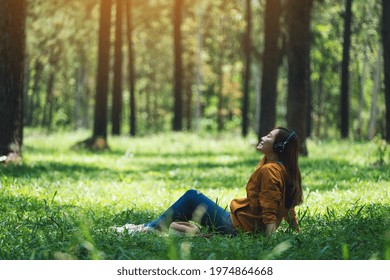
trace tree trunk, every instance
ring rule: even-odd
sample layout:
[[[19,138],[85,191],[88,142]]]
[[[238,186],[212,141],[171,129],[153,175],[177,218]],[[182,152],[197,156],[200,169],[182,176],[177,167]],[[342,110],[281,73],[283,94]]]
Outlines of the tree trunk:
[[[15,0],[11,1],[5,0],[0,0],[0,32],[1,36],[0,51],[0,141],[0,156],[4,155],[8,156],[7,161],[13,161],[20,159],[23,140],[23,92],[24,70],[25,48],[25,30],[26,4],[26,0]]]
[[[50,70],[50,72],[47,84],[46,95],[46,99],[45,99],[43,115],[42,122],[42,127],[46,127],[49,132],[51,129],[53,117],[54,100],[54,89],[55,79],[57,71],[56,70],[55,65],[51,65],[51,68],[55,68]]]
[[[322,134],[321,135],[322,124],[322,120],[324,113],[324,101],[322,100],[326,100],[325,96],[325,93],[323,89],[324,86],[323,75],[320,75],[319,77],[317,91],[317,112],[316,125],[317,123],[316,130],[316,137],[321,138]],[[320,73],[324,73],[322,72],[325,71],[326,65],[323,63],[321,63],[320,68]]]
[[[350,43],[351,31],[352,9],[352,0],[346,0],[345,16],[344,21],[344,30],[343,53],[342,69],[341,78],[341,101],[340,105],[341,119],[341,138],[347,138],[349,133],[349,69],[350,53],[350,49],[351,41]]]
[[[313,0],[308,0],[300,1],[290,0],[288,6],[287,22],[288,24],[288,35],[289,35],[287,52],[288,60],[288,71],[287,126],[295,131],[299,135],[301,142],[300,152],[303,156],[308,154],[306,145],[307,131],[307,112],[308,104],[309,82],[309,65],[308,61],[310,53],[310,17]]]
[[[115,41],[115,55],[114,68],[113,91],[112,116],[112,135],[120,135],[121,127],[122,100],[122,20],[123,0],[116,0],[116,18]]]
[[[244,74],[243,89],[242,112],[242,134],[245,138],[247,136],[248,132],[249,116],[248,118],[249,110],[249,86],[251,74],[250,70],[251,64],[251,41],[252,19],[252,15],[251,0],[246,0],[246,32],[244,39],[244,61],[245,65]]]
[[[259,111],[260,115],[260,122],[258,134],[258,139],[265,135],[275,127],[276,121],[276,110],[277,90],[278,70],[280,63],[280,52],[278,44],[278,41],[280,37],[280,23],[281,5],[280,0],[267,0],[266,4],[264,24],[265,25],[264,36],[264,50],[262,58],[263,60],[263,65],[261,85],[261,100],[260,105],[261,107]]]
[[[190,131],[192,127],[192,106],[193,94],[192,89],[193,81],[192,76],[193,78],[193,73],[192,69],[194,69],[194,65],[192,63],[188,63],[186,66],[186,71],[184,77],[185,77],[184,84],[184,88],[186,97],[184,111],[185,111],[186,121],[186,127],[187,131]]]
[[[23,103],[24,101],[23,108],[24,111],[23,116],[23,126],[25,126],[29,120],[27,119],[29,106],[30,100],[28,93],[30,89],[31,71],[32,73],[30,66],[31,68],[30,62],[26,54],[25,59],[24,75],[23,88]]]
[[[382,0],[382,40],[383,46],[384,68],[384,79],[385,89],[384,94],[385,92],[386,116],[386,133],[385,138],[388,143],[390,143],[390,1],[386,0]]]
[[[97,81],[96,91],[95,108],[94,127],[92,140],[91,142],[93,147],[97,149],[107,149],[107,110],[108,88],[109,71],[110,37],[111,13],[111,0],[101,0],[100,15],[99,42],[98,58]],[[96,140],[100,143],[96,145]]]
[[[182,131],[182,58],[181,35],[181,28],[182,14],[183,0],[175,0],[174,11],[174,51],[175,63],[174,70],[174,106],[173,129],[175,131]]]
[[[218,131],[222,131],[224,127],[223,110],[223,62],[224,52],[222,47],[219,52],[219,67],[217,75],[217,96],[218,100],[217,107],[217,129]]]
[[[135,61],[134,50],[132,40],[133,25],[132,22],[132,0],[126,0],[127,30],[127,35],[129,54],[129,69],[128,73],[129,77],[130,99],[130,135],[135,137],[136,133],[136,103],[135,94],[135,74],[134,59]]]
[[[365,35],[363,50],[364,59],[363,60],[362,73],[360,77],[360,94],[359,98],[358,119],[358,123],[356,133],[356,135],[359,139],[361,137],[362,133],[363,120],[362,115],[364,104],[364,88],[366,76],[367,64],[368,57],[367,56],[367,44],[368,34],[366,30]]]
[[[81,64],[76,70],[75,76],[76,76],[75,100],[74,113],[74,124],[76,130],[83,127],[87,128],[84,120],[89,119],[85,116],[88,114],[88,98],[86,92],[87,91],[86,86],[86,78],[87,80],[86,68],[84,59],[80,59]]]
[[[203,23],[203,17],[204,9],[202,5],[203,4],[199,4],[197,12],[198,17],[197,40],[197,52],[196,75],[196,104],[195,115],[196,123],[195,128],[197,133],[201,132],[200,131],[201,109],[202,87],[202,59],[203,37],[202,31]]]
[[[306,138],[310,137],[312,132],[312,117],[313,105],[312,88],[310,76],[311,76],[310,59],[310,46],[308,46],[307,54],[307,58],[306,61],[305,59],[307,72],[305,77],[306,81],[305,83],[307,88],[307,93],[308,97],[307,98],[308,102],[307,106],[306,125]],[[309,28],[309,37],[308,41],[311,42],[311,37],[310,26]],[[310,45],[310,43],[307,44]]]
[[[370,114],[370,117],[368,129],[368,139],[372,139],[375,135],[376,131],[377,115],[377,104],[378,94],[380,86],[380,76],[381,72],[380,70],[381,66],[382,50],[382,46],[378,46],[378,56],[375,74],[374,85]]]
[[[220,36],[219,47],[217,73],[217,100],[218,98],[217,107],[217,129],[220,133],[224,128],[223,102],[224,75],[223,70],[225,55],[225,30],[224,26],[225,22],[225,14],[226,0],[222,0],[220,7],[219,26],[219,38]]]
[[[41,77],[43,69],[43,65],[39,58],[37,59],[34,64],[34,69],[33,84],[31,90],[31,95],[29,99],[28,108],[27,123],[25,123],[29,126],[33,126],[37,124],[34,117],[34,113],[37,108],[38,108],[39,104],[39,96]]]

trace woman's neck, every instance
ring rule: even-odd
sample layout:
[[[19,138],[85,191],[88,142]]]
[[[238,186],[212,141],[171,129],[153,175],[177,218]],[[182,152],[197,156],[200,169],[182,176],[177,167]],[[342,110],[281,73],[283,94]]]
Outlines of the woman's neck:
[[[278,155],[274,153],[266,155],[266,161],[278,161],[279,159]]]

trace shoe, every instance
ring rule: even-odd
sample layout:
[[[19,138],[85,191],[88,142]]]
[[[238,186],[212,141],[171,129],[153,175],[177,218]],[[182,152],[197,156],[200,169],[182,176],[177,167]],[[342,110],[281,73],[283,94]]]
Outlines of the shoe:
[[[112,229],[118,233],[125,233],[132,234],[141,233],[145,233],[154,231],[155,230],[151,227],[148,227],[143,224],[125,224],[124,226],[120,227],[111,227],[111,229]]]

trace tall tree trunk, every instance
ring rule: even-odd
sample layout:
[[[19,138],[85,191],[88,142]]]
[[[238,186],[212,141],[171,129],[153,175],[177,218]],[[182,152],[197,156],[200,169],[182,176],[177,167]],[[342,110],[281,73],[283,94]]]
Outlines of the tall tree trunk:
[[[186,127],[187,131],[190,131],[192,127],[192,109],[193,91],[192,93],[193,78],[192,80],[194,66],[193,63],[188,63],[186,66],[184,85],[185,95],[186,96],[184,109],[186,118]]]
[[[115,55],[114,68],[113,91],[112,116],[112,135],[119,135],[121,130],[121,124],[122,102],[122,20],[123,0],[116,0],[116,18],[115,41]]]
[[[163,128],[163,123],[162,119],[164,118],[160,118],[159,111],[159,94],[154,94],[153,97],[153,108],[152,110],[153,112],[150,118],[154,120],[155,130],[156,132],[160,132]],[[156,90],[156,92],[161,92],[162,90],[161,84]]]
[[[349,71],[350,51],[350,47],[351,43],[350,39],[351,35],[352,8],[352,0],[346,0],[345,12],[344,25],[344,30],[343,53],[342,69],[341,78],[341,99],[340,108],[341,116],[340,114],[341,120],[341,138],[347,138],[349,133]]]
[[[74,113],[74,124],[76,130],[83,127],[87,128],[85,123],[85,119],[87,119],[86,115],[88,111],[87,98],[87,93],[86,95],[87,89],[86,85],[87,73],[84,58],[80,59],[81,64],[76,70],[75,76],[76,76],[75,100]],[[80,57],[84,57],[83,55]]]
[[[308,154],[306,143],[307,133],[307,112],[308,104],[309,82],[309,65],[308,61],[310,53],[310,17],[313,0],[307,0],[301,1],[289,0],[288,5],[287,24],[288,22],[288,35],[289,35],[287,52],[288,60],[288,77],[287,122],[288,127],[296,131],[300,138],[301,142],[300,152],[303,156]]]
[[[223,102],[224,75],[223,70],[225,55],[225,26],[224,28],[225,20],[225,8],[227,4],[226,0],[222,0],[220,5],[219,28],[219,38],[220,36],[219,47],[217,73],[217,100],[218,98],[217,107],[217,130],[221,132],[224,128]]]
[[[326,100],[325,96],[325,93],[323,89],[324,86],[323,75],[320,75],[319,77],[317,91],[317,117],[316,122],[317,126],[316,127],[316,137],[321,138],[322,121],[324,114],[324,100]],[[324,73],[322,72],[325,71],[326,65],[323,63],[321,63],[320,68],[320,73]]]
[[[25,28],[26,6],[27,4],[25,0],[0,0],[0,32],[1,36],[0,51],[0,141],[0,155],[8,155],[7,161],[19,160],[21,154],[21,150],[23,143],[23,91],[24,71],[25,49]]]
[[[390,1],[386,0],[382,0],[382,40],[383,46],[384,68],[384,79],[385,89],[384,94],[385,92],[386,116],[386,133],[385,138],[388,143],[390,143]]]
[[[42,127],[46,127],[50,131],[52,127],[54,109],[55,105],[54,91],[56,78],[58,71],[58,66],[62,49],[61,45],[57,41],[57,44],[53,45],[50,52],[49,63],[49,77],[47,82],[46,95],[46,99],[44,105],[44,109],[42,121]]]
[[[245,138],[248,134],[249,116],[248,118],[249,110],[249,86],[251,74],[250,70],[251,64],[251,51],[252,47],[251,41],[252,19],[252,15],[251,0],[246,0],[246,33],[244,39],[244,64],[245,62],[243,89],[242,112],[242,134]]]
[[[198,4],[197,16],[198,16],[197,40],[197,52],[196,75],[196,102],[195,115],[196,123],[195,128],[197,133],[201,132],[200,131],[201,110],[202,88],[202,70],[201,72],[202,64],[202,59],[203,37],[202,29],[203,25],[203,18],[204,8],[202,4]]]
[[[368,129],[368,139],[372,139],[375,135],[376,131],[377,115],[377,104],[378,94],[380,86],[380,80],[381,70],[380,72],[382,57],[382,48],[381,44],[378,48],[378,56],[375,74],[374,82],[374,86],[372,98],[371,108],[370,113],[370,117]]]
[[[44,109],[42,121],[42,127],[46,127],[49,132],[51,129],[53,117],[54,104],[54,91],[55,79],[57,71],[57,69],[51,69],[50,72],[47,84],[46,95],[46,99],[44,105]],[[51,65],[52,68],[55,65]]]
[[[218,131],[222,131],[224,127],[223,110],[223,88],[224,84],[223,77],[223,65],[224,51],[222,47],[219,52],[219,67],[217,75],[217,96],[218,100],[217,105],[217,129]]]
[[[306,138],[311,136],[312,128],[312,117],[313,105],[312,88],[310,76],[311,76],[310,59],[310,47],[311,37],[310,26],[309,29],[308,48],[307,59],[305,60],[306,64],[306,67],[307,71],[305,76],[306,82],[305,82],[307,89],[307,101],[306,124]]]
[[[182,16],[183,0],[175,0],[174,11],[174,55],[175,59],[174,74],[174,106],[173,129],[175,131],[182,131],[182,58],[181,35],[181,28]]]
[[[363,50],[363,56],[364,54],[362,69],[362,73],[360,77],[360,94],[359,98],[358,119],[358,123],[356,132],[356,136],[360,138],[362,134],[362,130],[363,122],[362,114],[364,105],[364,88],[366,76],[367,68],[367,62],[368,58],[367,53],[367,46],[368,34],[366,30],[365,35]]]
[[[29,99],[27,121],[26,125],[31,126],[37,125],[34,117],[34,113],[37,108],[39,105],[39,94],[41,78],[42,73],[43,69],[43,65],[39,58],[37,59],[34,64],[34,69],[33,84],[31,90],[31,95]]]
[[[80,122],[81,124],[80,117],[82,93],[82,86],[83,74],[83,70],[82,66],[76,68],[75,75],[75,79],[76,83],[75,87],[74,106],[73,114],[74,116],[74,129],[76,130],[80,128],[81,127]]]
[[[25,126],[28,122],[29,120],[27,119],[29,106],[30,101],[30,97],[28,93],[30,89],[30,81],[32,77],[31,76],[32,70],[31,72],[31,67],[30,62],[26,54],[25,61],[24,73],[23,90],[23,103],[24,101],[23,108],[24,111],[23,116],[23,126]]]
[[[146,130],[149,130],[153,128],[152,125],[152,106],[153,104],[151,102],[151,95],[156,92],[155,89],[155,85],[153,85],[151,84],[146,87],[145,96],[145,110],[147,119],[146,120]],[[149,80],[151,81],[155,81],[156,72],[154,71],[149,73]]]
[[[99,149],[103,149],[107,148],[107,109],[108,89],[109,71],[110,37],[111,13],[112,0],[101,0],[100,15],[99,42],[98,58],[97,81],[96,91],[95,108],[94,127],[92,140],[90,144],[95,148]],[[95,140],[99,139],[98,144]]]
[[[128,76],[129,74],[130,102],[130,135],[135,137],[136,133],[136,110],[135,87],[135,71],[134,62],[135,58],[134,53],[134,49],[132,41],[133,26],[132,22],[132,0],[126,0],[127,30],[127,35],[129,56],[129,60],[128,62],[129,66]]]
[[[266,3],[264,25],[265,25],[264,36],[264,51],[262,57],[263,61],[263,65],[261,85],[261,100],[260,105],[261,107],[259,111],[260,115],[260,123],[258,133],[258,139],[265,135],[275,127],[276,121],[276,110],[277,90],[278,70],[280,63],[280,52],[278,44],[278,41],[280,37],[280,21],[281,9],[282,9],[280,0],[267,0]]]

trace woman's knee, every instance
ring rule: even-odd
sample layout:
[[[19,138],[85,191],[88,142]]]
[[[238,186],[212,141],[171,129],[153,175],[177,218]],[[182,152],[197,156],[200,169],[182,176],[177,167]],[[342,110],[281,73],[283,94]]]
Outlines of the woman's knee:
[[[187,190],[184,195],[185,196],[193,197],[202,193],[194,189],[189,189],[191,190]]]

